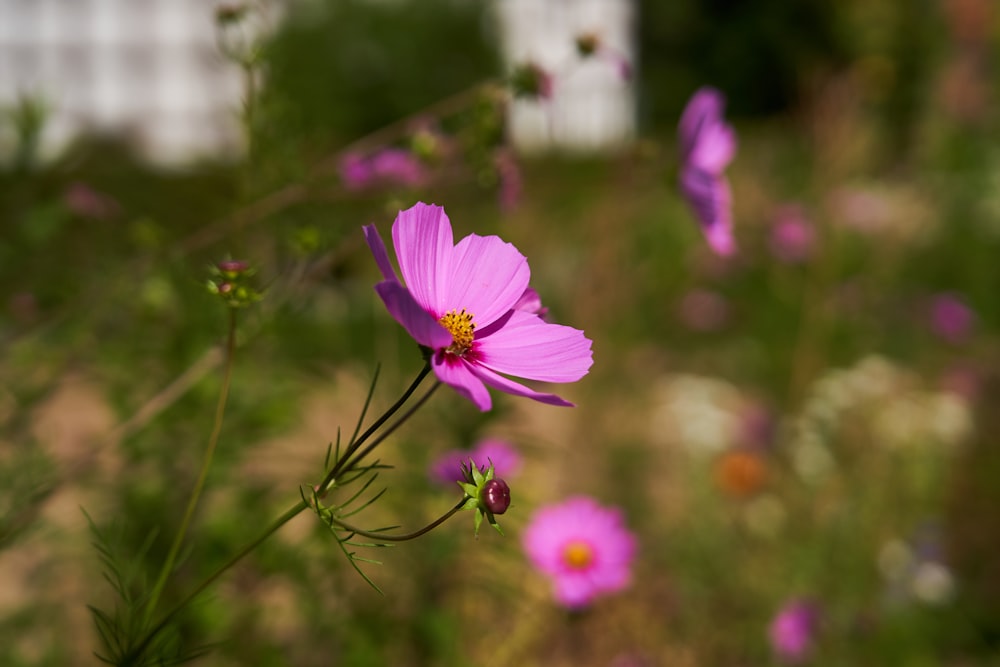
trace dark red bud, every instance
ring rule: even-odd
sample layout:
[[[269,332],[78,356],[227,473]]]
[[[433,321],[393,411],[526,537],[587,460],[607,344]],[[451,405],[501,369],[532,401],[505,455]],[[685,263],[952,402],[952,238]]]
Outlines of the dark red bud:
[[[224,260],[217,263],[217,268],[224,273],[233,274],[238,274],[244,272],[249,268],[249,264],[247,262],[239,260]]]
[[[503,514],[508,508],[510,504],[510,489],[507,483],[503,479],[496,478],[486,482],[483,487],[481,493],[481,501],[486,508],[493,514]]]

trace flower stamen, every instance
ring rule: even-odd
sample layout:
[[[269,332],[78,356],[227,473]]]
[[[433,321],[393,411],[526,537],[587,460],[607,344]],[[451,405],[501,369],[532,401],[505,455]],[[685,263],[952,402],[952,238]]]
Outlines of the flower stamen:
[[[463,308],[459,311],[454,310],[448,311],[438,322],[449,331],[453,338],[453,343],[447,348],[447,352],[460,356],[464,355],[472,346],[474,339],[475,322],[473,322],[474,316]]]
[[[562,555],[564,563],[570,568],[578,570],[585,569],[593,562],[594,554],[592,547],[586,542],[579,540],[575,540],[568,543],[563,549]]]

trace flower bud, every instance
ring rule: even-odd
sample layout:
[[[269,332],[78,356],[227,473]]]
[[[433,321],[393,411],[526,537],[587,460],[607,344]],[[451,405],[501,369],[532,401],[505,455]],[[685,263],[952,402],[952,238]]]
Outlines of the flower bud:
[[[508,509],[511,499],[509,486],[503,479],[495,478],[488,481],[484,484],[480,493],[480,499],[485,508],[494,514],[503,514]]]
[[[228,277],[234,277],[245,272],[250,268],[247,262],[240,260],[224,260],[217,263],[217,267],[219,271]]]
[[[510,76],[510,83],[514,96],[535,99],[550,99],[553,94],[553,83],[551,75],[535,63],[529,62],[516,67]]]
[[[588,57],[594,54],[600,46],[600,39],[596,33],[584,33],[576,37],[575,44],[578,54],[582,57]]]
[[[231,308],[240,308],[245,307],[260,300],[262,295],[253,283],[254,269],[245,261],[228,259],[219,262],[211,267],[211,276],[207,284],[208,291],[213,294],[222,298],[225,304]]]

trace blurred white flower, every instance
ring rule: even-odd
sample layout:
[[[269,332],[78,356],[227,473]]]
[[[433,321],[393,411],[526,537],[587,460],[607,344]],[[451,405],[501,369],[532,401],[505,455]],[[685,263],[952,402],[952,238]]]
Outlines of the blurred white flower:
[[[914,555],[909,545],[901,539],[895,538],[886,542],[879,551],[877,559],[878,567],[883,577],[892,582],[901,580],[909,571],[915,559]]]
[[[808,431],[794,445],[792,456],[793,467],[798,475],[807,483],[816,484],[824,480],[834,469],[836,464],[828,449],[820,437]]]
[[[736,387],[719,379],[694,375],[679,374],[662,377],[653,391],[654,405],[651,417],[651,436],[654,441],[662,443],[676,442],[691,450],[708,454],[720,452],[742,437],[743,421],[747,401]]]
[[[914,571],[911,582],[911,590],[915,598],[927,604],[934,605],[942,605],[951,601],[955,592],[955,583],[951,571],[941,563],[933,561],[920,562]]]

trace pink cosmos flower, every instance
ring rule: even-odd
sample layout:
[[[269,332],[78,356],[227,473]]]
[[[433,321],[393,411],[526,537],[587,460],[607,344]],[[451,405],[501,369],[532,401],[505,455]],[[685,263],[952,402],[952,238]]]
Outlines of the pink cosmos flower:
[[[959,295],[952,293],[941,293],[936,295],[930,300],[929,309],[929,317],[931,330],[941,338],[951,343],[962,343],[970,337],[975,326],[976,316],[974,311]]]
[[[696,92],[686,106],[679,123],[679,140],[681,164],[680,175],[680,189],[701,225],[710,247],[717,253],[725,257],[736,251],[732,235],[731,190],[723,172],[734,156],[737,144],[734,129],[723,120],[724,97],[718,90],[704,86]]]
[[[803,600],[793,600],[785,605],[772,620],[769,629],[769,638],[773,651],[784,662],[790,664],[800,664],[808,660],[813,651],[819,618],[819,610],[814,603]]]
[[[523,184],[520,168],[511,150],[505,149],[498,149],[494,155],[494,164],[499,180],[498,201],[501,211],[510,212],[516,209],[521,199]]]
[[[678,311],[681,321],[692,330],[706,332],[717,331],[723,328],[728,322],[730,318],[730,306],[725,297],[713,291],[704,289],[693,289],[683,296],[679,303]]]
[[[371,187],[390,186],[416,187],[422,185],[427,179],[426,169],[417,157],[407,150],[396,148],[385,148],[366,158],[355,153],[349,153],[342,158],[339,164],[340,177],[349,190],[359,190]]]
[[[71,212],[82,217],[97,220],[108,220],[117,216],[121,213],[121,206],[114,198],[95,190],[87,184],[80,182],[73,182],[67,188],[63,195],[64,203]]]
[[[464,481],[462,466],[468,466],[471,459],[484,473],[492,462],[496,476],[505,479],[516,476],[522,465],[521,456],[511,444],[503,440],[490,438],[481,441],[470,450],[450,450],[433,462],[429,470],[429,475],[433,481],[454,487],[454,481]]]
[[[635,554],[637,545],[635,537],[624,525],[622,514],[618,509],[602,507],[590,497],[576,496],[558,504],[541,508],[531,518],[522,538],[523,547],[533,565],[552,580],[555,598],[561,604],[572,609],[585,607],[597,596],[622,590],[629,585],[631,578],[630,566]]]
[[[815,229],[806,218],[800,207],[793,205],[788,205],[778,210],[771,230],[770,241],[770,247],[773,255],[782,262],[792,264],[806,262],[812,254],[817,240]]]
[[[389,311],[419,344],[429,349],[431,365],[437,378],[473,402],[483,412],[493,406],[487,387],[553,405],[573,406],[556,395],[537,392],[504,376],[508,375],[545,382],[572,382],[584,377],[592,364],[591,341],[579,330],[546,322],[538,316],[515,307],[528,288],[530,273],[527,260],[514,246],[494,236],[469,235],[454,245],[450,221],[442,207],[420,203],[398,214],[392,230],[394,248],[405,286],[396,276],[384,244],[374,225],[364,226],[366,239],[384,279],[374,287]]]

